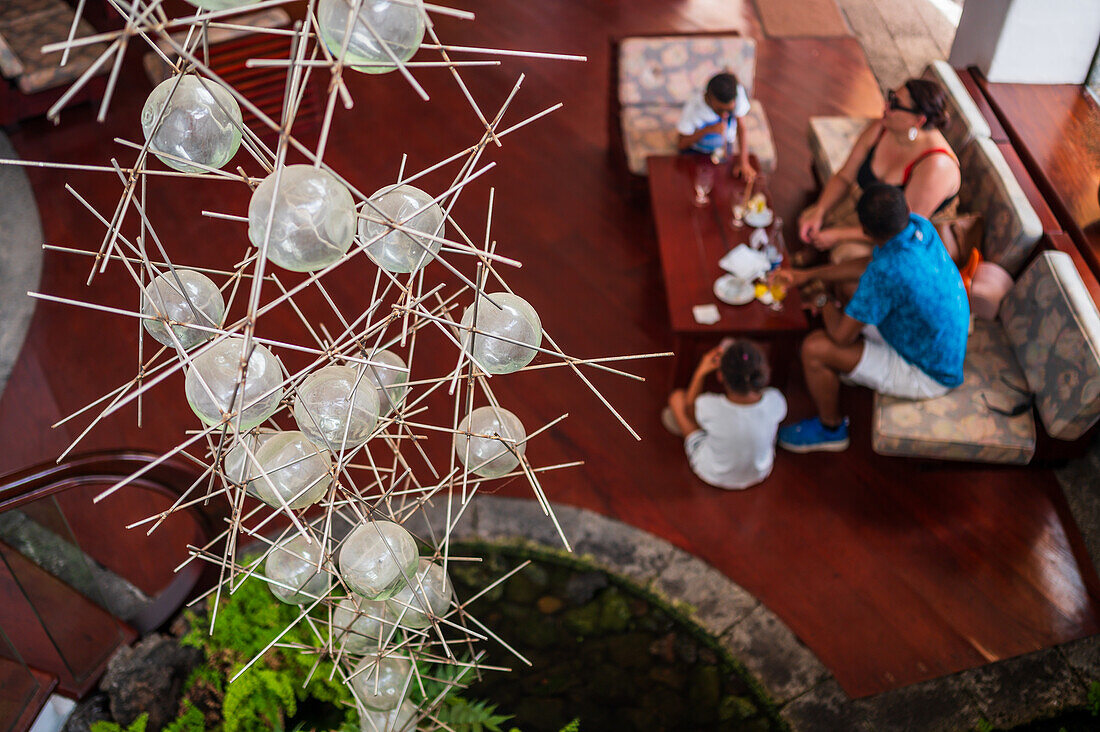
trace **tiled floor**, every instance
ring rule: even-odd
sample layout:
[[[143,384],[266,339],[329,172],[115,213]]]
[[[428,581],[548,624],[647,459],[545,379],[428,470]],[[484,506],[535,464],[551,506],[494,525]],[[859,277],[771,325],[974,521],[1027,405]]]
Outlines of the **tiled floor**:
[[[918,76],[930,61],[948,57],[962,8],[962,0],[836,0],[864,49],[875,77],[884,89],[895,87],[908,78]]]

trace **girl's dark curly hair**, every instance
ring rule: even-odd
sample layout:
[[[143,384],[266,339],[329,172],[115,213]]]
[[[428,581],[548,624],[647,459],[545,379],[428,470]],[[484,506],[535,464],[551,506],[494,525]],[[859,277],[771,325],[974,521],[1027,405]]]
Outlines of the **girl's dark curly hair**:
[[[723,352],[720,363],[720,371],[725,385],[736,393],[745,394],[762,390],[770,383],[770,368],[760,348],[749,340],[736,339]]]
[[[926,119],[923,129],[937,128],[942,130],[950,122],[950,115],[946,108],[947,94],[939,84],[931,81],[920,79],[909,79],[904,85],[912,98],[914,105]]]

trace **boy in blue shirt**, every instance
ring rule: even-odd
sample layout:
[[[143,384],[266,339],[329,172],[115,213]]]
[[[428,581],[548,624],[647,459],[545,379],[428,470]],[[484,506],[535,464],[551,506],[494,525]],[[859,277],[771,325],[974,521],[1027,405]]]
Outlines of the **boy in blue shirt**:
[[[801,355],[807,385],[819,415],[778,430],[778,445],[795,452],[842,451],[849,445],[848,422],[840,410],[839,393],[841,378],[891,396],[910,399],[926,399],[941,396],[962,383],[969,322],[969,302],[960,276],[930,221],[910,212],[902,190],[893,186],[879,184],[868,187],[856,207],[865,234],[877,245],[870,259],[854,260],[817,269],[792,272],[789,276],[795,286],[815,276],[832,283],[858,277],[858,288],[843,311],[834,301],[820,302],[825,328],[811,333],[802,344]]]
[[[728,155],[736,141],[739,156],[738,175],[749,179],[755,174],[749,162],[747,136],[744,129],[739,130],[737,120],[749,113],[751,105],[745,90],[733,73],[723,72],[712,76],[704,91],[690,98],[682,109],[677,125],[677,145],[680,152],[691,152],[709,155],[719,152]]]

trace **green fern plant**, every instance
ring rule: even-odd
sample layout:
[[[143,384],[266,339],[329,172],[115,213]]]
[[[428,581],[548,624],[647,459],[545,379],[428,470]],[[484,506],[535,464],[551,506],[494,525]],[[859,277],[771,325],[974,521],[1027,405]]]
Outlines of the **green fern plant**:
[[[148,720],[148,713],[143,713],[128,726],[124,728],[117,723],[105,721],[96,721],[91,726],[91,732],[145,732]]]
[[[504,732],[500,725],[513,718],[509,715],[499,715],[495,713],[498,706],[485,701],[471,702],[459,696],[449,696],[435,713],[436,719],[447,727],[475,732]]]

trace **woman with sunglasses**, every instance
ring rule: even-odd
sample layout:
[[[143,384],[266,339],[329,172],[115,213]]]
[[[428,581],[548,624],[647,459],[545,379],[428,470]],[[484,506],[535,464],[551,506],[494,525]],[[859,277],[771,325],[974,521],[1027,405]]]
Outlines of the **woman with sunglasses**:
[[[830,256],[833,262],[869,257],[873,248],[861,231],[854,208],[862,190],[875,183],[891,184],[902,188],[912,212],[928,218],[953,206],[957,198],[961,180],[958,159],[940,130],[948,121],[945,92],[934,82],[912,79],[888,93],[883,117],[868,126],[857,140],[843,167],[827,183],[817,201],[801,213],[798,232],[802,241],[813,246],[801,259],[807,265],[816,250],[832,250]]]

